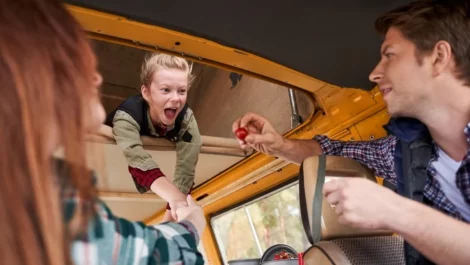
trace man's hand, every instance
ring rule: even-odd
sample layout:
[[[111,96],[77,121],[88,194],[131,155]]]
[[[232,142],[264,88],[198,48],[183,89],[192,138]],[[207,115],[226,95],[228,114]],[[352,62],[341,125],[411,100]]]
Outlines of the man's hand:
[[[244,140],[237,139],[240,145],[243,150],[247,150],[251,147],[260,152],[270,155],[275,155],[280,150],[283,143],[284,139],[280,133],[276,130],[268,119],[264,117],[254,113],[248,113],[235,121],[232,126],[232,130],[234,133],[240,128],[247,128],[248,134]]]
[[[335,211],[339,216],[339,222],[353,227],[365,229],[390,229],[389,223],[393,222],[395,214],[399,213],[400,196],[385,188],[369,180],[361,178],[345,178],[332,180],[326,183],[323,188],[323,193],[329,204],[335,206]]]
[[[194,200],[189,194],[187,197],[187,207],[181,207],[176,210],[176,213],[178,217],[178,221],[186,220],[192,223],[196,228],[199,235],[201,236],[204,230],[206,225],[206,221],[203,210],[202,209]]]
[[[314,140],[294,140],[285,138],[276,130],[268,119],[257,114],[251,113],[247,113],[246,115],[236,120],[232,125],[232,129],[234,133],[240,128],[244,128],[248,130],[248,134],[244,140],[237,139],[242,149],[246,151],[252,148],[262,153],[269,155],[278,157],[294,163],[299,164],[305,159],[310,156],[323,154],[323,152],[319,143]]]

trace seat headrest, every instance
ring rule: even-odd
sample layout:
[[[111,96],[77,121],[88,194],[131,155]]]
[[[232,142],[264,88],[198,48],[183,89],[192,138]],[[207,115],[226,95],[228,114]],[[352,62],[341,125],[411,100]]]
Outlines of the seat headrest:
[[[373,173],[368,169],[352,159],[342,157],[321,155],[310,157],[304,160],[301,166],[299,174],[299,191],[301,215],[304,229],[311,244],[325,240],[329,240],[337,238],[386,235],[391,235],[394,233],[387,231],[372,231],[352,228],[339,223],[338,216],[333,209],[324,198],[322,190],[324,183],[334,178],[355,177],[365,178],[378,183]]]

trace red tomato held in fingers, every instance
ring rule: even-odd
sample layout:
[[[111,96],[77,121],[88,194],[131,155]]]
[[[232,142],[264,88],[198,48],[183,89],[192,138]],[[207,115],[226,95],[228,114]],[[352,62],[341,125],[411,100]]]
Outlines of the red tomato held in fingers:
[[[238,128],[235,132],[237,138],[243,141],[244,141],[247,135],[248,135],[248,131],[244,128]]]

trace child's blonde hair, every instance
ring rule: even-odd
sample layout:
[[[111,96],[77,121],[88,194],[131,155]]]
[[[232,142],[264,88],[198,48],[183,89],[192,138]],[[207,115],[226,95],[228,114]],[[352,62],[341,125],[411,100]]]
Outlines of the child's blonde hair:
[[[188,61],[182,58],[176,56],[160,53],[152,53],[147,55],[142,65],[140,78],[141,80],[141,84],[145,85],[146,87],[150,87],[152,81],[152,77],[155,72],[159,69],[176,69],[187,72],[188,77],[188,89],[193,82],[195,77],[191,74],[192,70],[192,64],[188,63]]]

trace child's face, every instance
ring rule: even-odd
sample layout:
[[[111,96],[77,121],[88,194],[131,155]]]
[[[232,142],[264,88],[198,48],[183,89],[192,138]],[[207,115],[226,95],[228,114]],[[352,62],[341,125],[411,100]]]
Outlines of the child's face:
[[[150,114],[154,123],[161,123],[166,126],[171,125],[174,123],[177,116],[180,112],[187,101],[188,81],[188,74],[184,71],[176,69],[160,69],[154,72],[150,86],[151,87],[142,86],[141,88],[143,96],[150,106]]]

